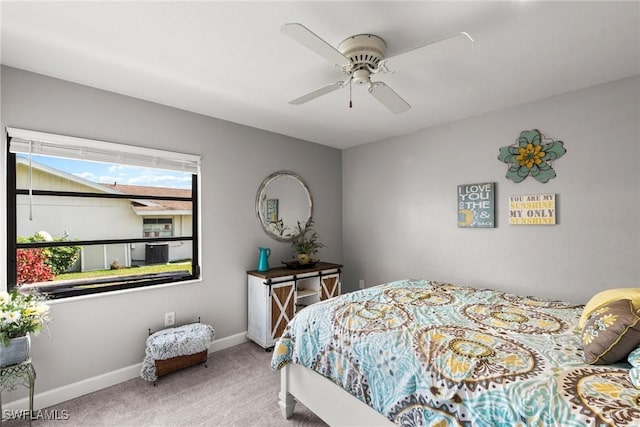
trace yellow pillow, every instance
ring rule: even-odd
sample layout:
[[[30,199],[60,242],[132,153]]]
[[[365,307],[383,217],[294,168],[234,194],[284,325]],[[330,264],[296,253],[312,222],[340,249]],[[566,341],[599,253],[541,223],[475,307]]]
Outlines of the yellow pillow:
[[[631,300],[633,305],[636,310],[640,309],[640,288],[619,288],[615,289],[610,289],[600,292],[592,297],[588,303],[586,304],[579,321],[579,327],[583,328],[588,317],[591,312],[602,305],[612,302],[616,300],[627,299]]]

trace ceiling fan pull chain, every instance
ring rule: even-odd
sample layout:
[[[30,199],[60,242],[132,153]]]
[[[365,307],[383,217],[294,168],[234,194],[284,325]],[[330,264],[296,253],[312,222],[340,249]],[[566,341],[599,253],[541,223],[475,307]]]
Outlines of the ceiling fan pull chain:
[[[350,77],[349,84],[349,108],[352,108],[352,80]]]

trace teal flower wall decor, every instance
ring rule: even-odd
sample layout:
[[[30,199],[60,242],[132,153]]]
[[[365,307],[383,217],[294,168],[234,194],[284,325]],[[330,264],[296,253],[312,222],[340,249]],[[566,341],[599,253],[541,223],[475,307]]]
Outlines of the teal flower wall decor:
[[[506,175],[507,178],[513,180],[516,184],[522,181],[529,175],[533,176],[538,182],[545,183],[557,176],[550,163],[554,160],[563,156],[566,152],[562,141],[558,141],[546,139],[538,130],[534,130],[522,131],[515,144],[508,146],[501,147],[498,159],[510,165]]]

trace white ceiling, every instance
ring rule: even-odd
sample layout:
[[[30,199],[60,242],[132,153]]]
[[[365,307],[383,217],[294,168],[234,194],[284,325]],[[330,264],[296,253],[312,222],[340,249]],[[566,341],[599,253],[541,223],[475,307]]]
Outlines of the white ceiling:
[[[1,1],[1,58],[3,64],[335,147],[344,148],[412,132],[416,130],[635,75],[640,74],[640,3],[636,1],[619,2],[461,1],[384,2],[378,1],[333,2],[16,2]],[[348,108],[349,91],[347,87],[300,106],[288,105],[288,101],[343,77],[339,69],[279,31],[282,23],[300,22],[335,47],[348,36],[364,33],[377,34],[387,42],[387,58],[465,30],[475,40],[473,53],[379,77],[412,105],[411,111],[397,115],[390,113],[361,87],[353,87],[353,109]]]

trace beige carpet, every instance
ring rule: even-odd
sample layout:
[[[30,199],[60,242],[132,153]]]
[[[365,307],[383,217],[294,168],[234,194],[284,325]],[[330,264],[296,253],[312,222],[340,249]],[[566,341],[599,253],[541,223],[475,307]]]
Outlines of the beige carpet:
[[[51,407],[46,410],[68,411],[69,419],[55,421],[33,420],[33,427],[56,426],[213,426],[327,426],[299,402],[296,406],[294,416],[286,421],[282,416],[278,404],[279,374],[270,370],[270,354],[253,343],[249,342],[210,354],[207,369],[203,364],[175,372],[159,379],[156,387],[140,378],[134,379]],[[1,424],[8,427],[28,425],[25,421],[16,420]]]

